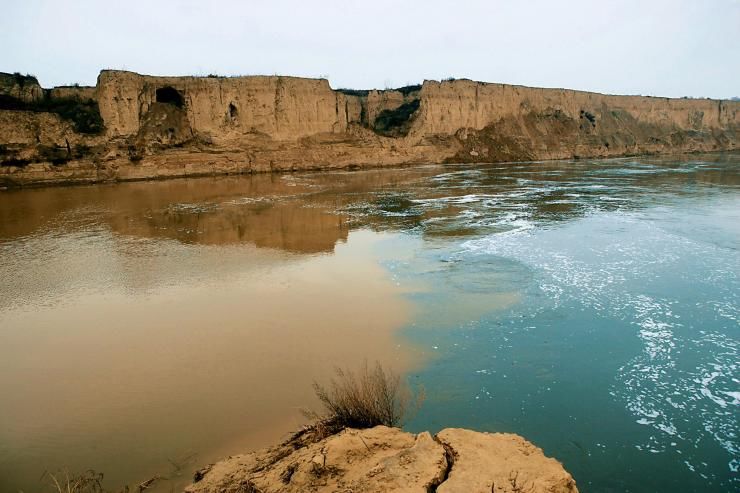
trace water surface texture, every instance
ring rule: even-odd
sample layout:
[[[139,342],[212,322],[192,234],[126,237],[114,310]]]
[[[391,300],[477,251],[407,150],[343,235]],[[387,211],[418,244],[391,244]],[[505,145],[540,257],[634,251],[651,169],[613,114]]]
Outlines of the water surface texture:
[[[467,166],[426,166],[394,170],[182,180],[0,193],[0,249],[3,255],[0,303],[0,489],[33,491],[43,470],[63,468],[104,470],[112,486],[140,481],[157,472],[182,483],[196,465],[272,441],[300,423],[298,407],[312,404],[310,380],[327,376],[331,366],[377,358],[405,372],[411,382],[425,385],[427,401],[406,427],[413,431],[457,426],[520,433],[563,462],[583,491],[729,491],[739,488],[740,322],[740,155],[725,155]]]

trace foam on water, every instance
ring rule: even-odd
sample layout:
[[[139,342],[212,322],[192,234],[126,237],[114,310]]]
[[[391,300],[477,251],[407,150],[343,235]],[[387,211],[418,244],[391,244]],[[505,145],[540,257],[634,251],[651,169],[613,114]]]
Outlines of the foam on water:
[[[740,429],[737,418],[740,399],[738,372],[740,345],[737,340],[738,304],[740,263],[735,252],[696,238],[690,238],[661,228],[659,223],[640,214],[617,212],[590,215],[559,228],[524,228],[465,242],[459,255],[493,255],[517,260],[533,268],[539,275],[539,289],[555,305],[576,302],[606,317],[619,320],[635,329],[634,334],[642,342],[642,351],[618,369],[610,394],[634,416],[635,422],[654,430],[647,442],[634,444],[637,449],[657,454],[671,449],[681,454],[688,469],[708,479],[712,475],[698,448],[711,439],[730,455],[729,469],[737,473]],[[588,243],[577,241],[584,233],[589,235]],[[691,293],[691,304],[684,293]]]

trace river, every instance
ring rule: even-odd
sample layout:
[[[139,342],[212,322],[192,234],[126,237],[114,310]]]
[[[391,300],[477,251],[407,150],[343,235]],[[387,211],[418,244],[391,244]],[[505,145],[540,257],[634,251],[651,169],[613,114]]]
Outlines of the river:
[[[740,154],[719,154],[486,165],[433,165],[396,169],[187,179],[0,192],[0,396],[0,491],[41,491],[48,480],[43,471],[101,471],[111,489],[162,474],[161,491],[182,487],[197,467],[224,456],[273,443],[304,423],[300,410],[317,406],[310,384],[327,379],[334,366],[350,367],[378,360],[425,388],[426,401],[405,425],[411,432],[456,426],[521,434],[564,463],[583,491],[727,491],[738,488],[740,377]]]

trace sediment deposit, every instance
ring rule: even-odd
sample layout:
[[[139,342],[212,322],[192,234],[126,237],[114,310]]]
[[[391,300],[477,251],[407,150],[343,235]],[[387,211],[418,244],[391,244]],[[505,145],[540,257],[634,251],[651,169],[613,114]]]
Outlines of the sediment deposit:
[[[546,457],[540,449],[518,435],[501,433],[490,434],[461,429],[446,429],[434,436],[425,431],[416,435],[393,428],[379,426],[371,429],[359,430],[349,429],[318,441],[299,435],[277,447],[243,455],[234,456],[207,467],[196,473],[195,482],[185,489],[187,493],[285,492],[377,492],[502,493],[527,491],[533,493],[578,493],[576,482],[556,459]]]
[[[10,187],[62,183],[82,183],[195,175],[381,166],[421,163],[476,163],[731,150],[738,148],[740,102],[704,99],[676,99],[636,96],[617,96],[562,89],[544,89],[461,80],[427,81],[419,85],[381,91],[331,89],[327,80],[277,76],[219,77],[158,77],[108,70],[101,72],[95,87],[68,86],[42,90],[35,78],[0,73],[0,186]]]

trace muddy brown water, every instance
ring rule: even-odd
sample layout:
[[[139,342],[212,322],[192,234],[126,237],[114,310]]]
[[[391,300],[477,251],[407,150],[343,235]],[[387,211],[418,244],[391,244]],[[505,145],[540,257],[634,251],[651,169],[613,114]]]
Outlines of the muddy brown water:
[[[395,332],[408,319],[411,309],[398,287],[375,260],[372,249],[382,235],[360,230],[349,234],[348,215],[336,212],[337,195],[323,193],[329,178],[304,183],[292,176],[256,176],[30,190],[0,193],[0,249],[3,253],[0,310],[0,491],[39,491],[47,481],[40,478],[45,471],[82,471],[91,468],[104,473],[108,488],[132,485],[158,474],[173,478],[159,487],[166,492],[189,481],[195,468],[224,456],[275,443],[304,422],[300,408],[318,408],[311,386],[313,380],[326,380],[334,366],[357,366],[364,360],[378,360],[402,373],[419,358]],[[344,192],[361,193],[381,178],[376,172],[359,175],[337,175]],[[381,181],[394,180],[392,172]]]

